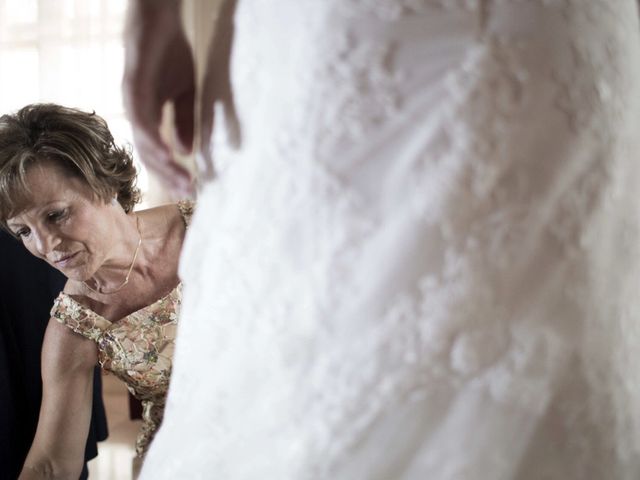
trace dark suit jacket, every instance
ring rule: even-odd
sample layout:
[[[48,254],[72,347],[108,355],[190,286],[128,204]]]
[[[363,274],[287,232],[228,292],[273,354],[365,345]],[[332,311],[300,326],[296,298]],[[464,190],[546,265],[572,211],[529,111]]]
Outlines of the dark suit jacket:
[[[0,480],[14,480],[18,475],[33,439],[37,425],[42,392],[40,365],[40,353],[45,330],[50,317],[49,313],[54,299],[65,285],[65,277],[44,262],[34,257],[17,241],[0,229]],[[97,441],[105,439],[107,435],[106,419],[102,401],[99,369],[95,369],[94,380],[93,416],[85,456],[86,461],[97,455]],[[86,468],[82,478],[86,476]]]

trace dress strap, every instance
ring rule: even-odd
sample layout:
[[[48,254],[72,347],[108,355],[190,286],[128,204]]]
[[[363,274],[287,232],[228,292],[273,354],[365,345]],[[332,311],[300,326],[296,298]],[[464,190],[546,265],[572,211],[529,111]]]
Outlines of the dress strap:
[[[191,200],[181,200],[176,204],[181,214],[186,227],[188,228],[190,224],[191,220],[195,207],[195,202]]]
[[[98,341],[106,328],[112,324],[108,320],[82,305],[67,294],[61,292],[55,300],[51,312],[51,317],[55,319],[75,332],[94,341]]]

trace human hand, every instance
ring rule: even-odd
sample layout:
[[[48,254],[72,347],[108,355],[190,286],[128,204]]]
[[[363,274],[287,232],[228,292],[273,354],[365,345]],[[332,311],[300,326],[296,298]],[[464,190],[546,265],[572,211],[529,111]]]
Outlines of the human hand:
[[[123,82],[123,95],[125,108],[132,125],[135,145],[143,163],[161,179],[173,193],[181,197],[192,194],[193,184],[189,171],[177,162],[169,147],[160,135],[163,107],[170,100],[174,107],[174,134],[175,146],[181,154],[191,152],[194,136],[195,69],[192,52],[182,28],[180,17],[180,0],[131,0],[125,30],[125,68]]]

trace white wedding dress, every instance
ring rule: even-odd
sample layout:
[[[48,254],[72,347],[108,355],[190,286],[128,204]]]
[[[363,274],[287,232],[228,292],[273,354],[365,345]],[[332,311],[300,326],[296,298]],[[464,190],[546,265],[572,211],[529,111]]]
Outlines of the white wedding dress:
[[[186,289],[165,421],[149,451],[142,479],[377,480],[640,479],[640,44],[637,3],[628,0],[238,0],[230,71],[233,97],[226,95],[227,126],[240,145],[214,150],[218,175],[203,188],[180,268]],[[234,104],[240,131],[234,131]]]

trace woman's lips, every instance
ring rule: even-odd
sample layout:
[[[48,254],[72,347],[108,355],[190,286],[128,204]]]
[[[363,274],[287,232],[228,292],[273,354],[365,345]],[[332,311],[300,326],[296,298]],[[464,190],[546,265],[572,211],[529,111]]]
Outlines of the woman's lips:
[[[78,252],[76,252],[71,254],[63,256],[61,259],[54,261],[55,266],[60,268],[64,268],[65,267],[77,256]]]

